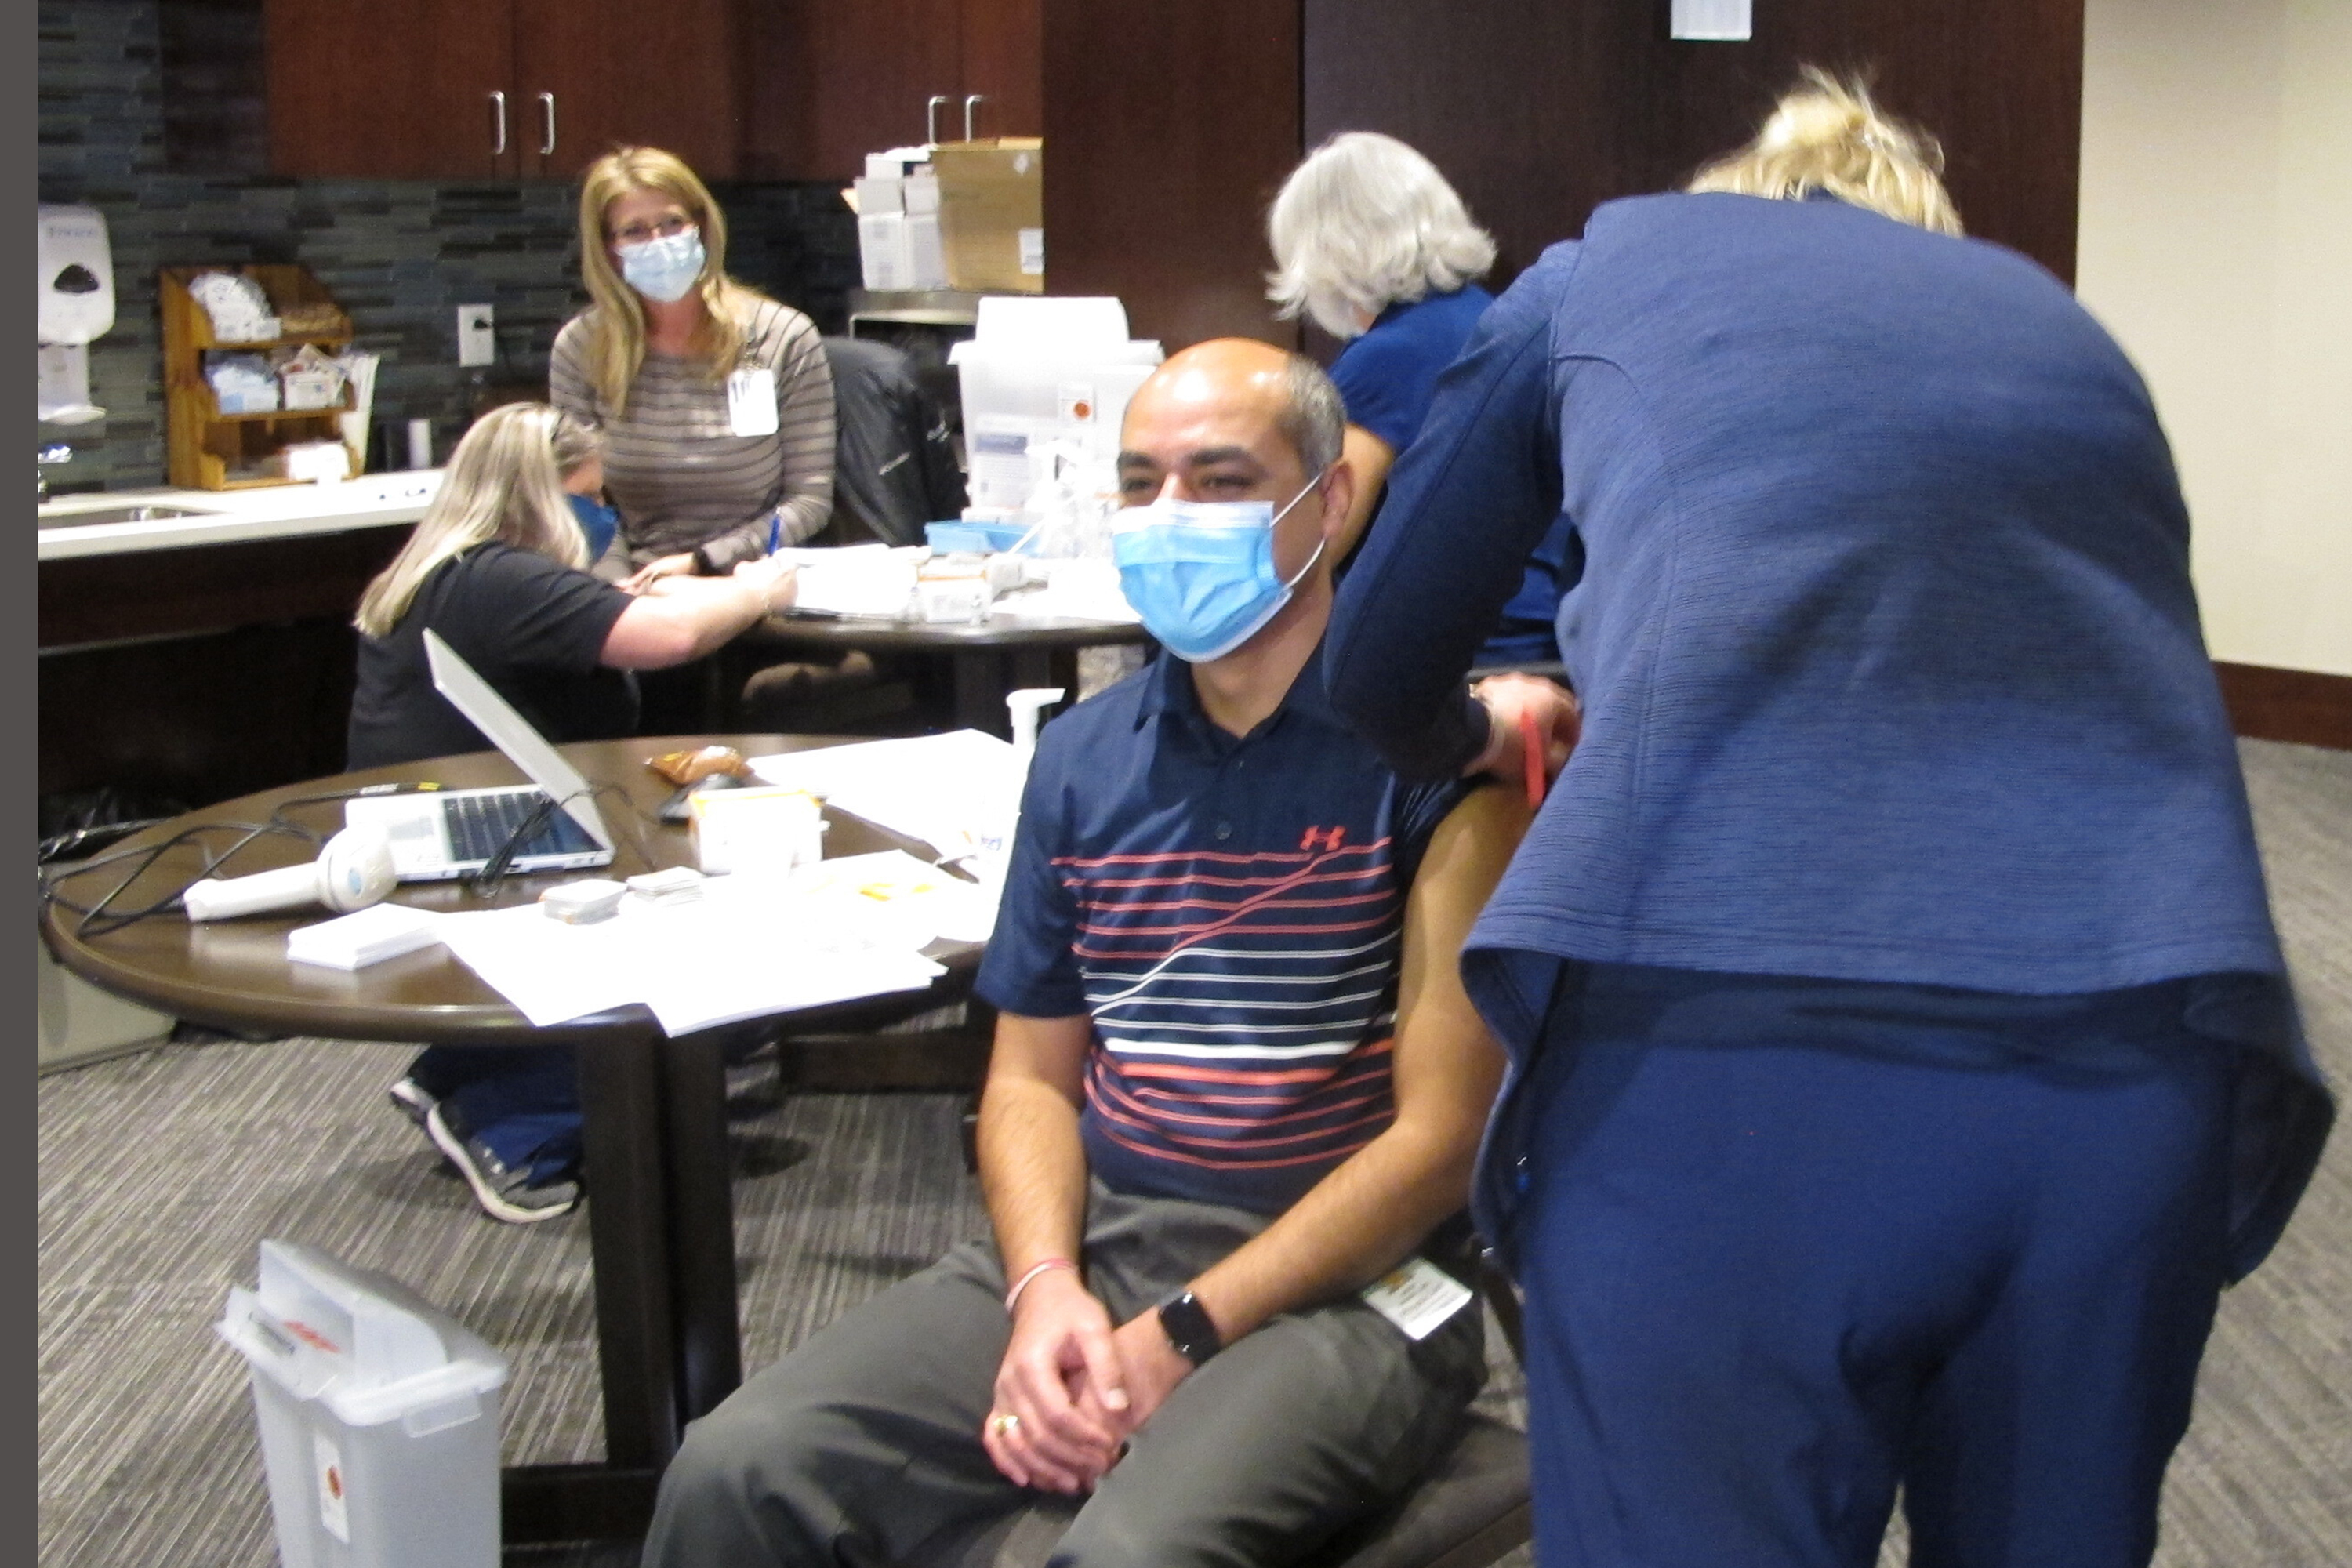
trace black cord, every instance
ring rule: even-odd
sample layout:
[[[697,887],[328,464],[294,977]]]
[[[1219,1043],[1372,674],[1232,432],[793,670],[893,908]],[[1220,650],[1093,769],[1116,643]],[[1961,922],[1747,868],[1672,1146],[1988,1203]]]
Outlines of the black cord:
[[[542,795],[541,800],[512,831],[481,868],[467,878],[467,886],[476,896],[488,896],[497,889],[509,871],[513,861],[526,843],[547,826],[562,803],[551,796]]]
[[[78,939],[93,939],[179,908],[187,888],[213,875],[247,847],[263,837],[283,835],[318,843],[320,835],[289,824],[223,821],[194,825],[156,842],[39,873],[39,892],[44,903],[54,903],[79,916],[74,931]],[[240,837],[218,854],[206,849],[203,868],[160,900],[137,909],[115,910],[112,904],[168,852],[184,843],[200,842],[205,834],[223,831],[236,832]],[[93,903],[84,906],[60,890],[68,881],[128,862],[131,868]]]

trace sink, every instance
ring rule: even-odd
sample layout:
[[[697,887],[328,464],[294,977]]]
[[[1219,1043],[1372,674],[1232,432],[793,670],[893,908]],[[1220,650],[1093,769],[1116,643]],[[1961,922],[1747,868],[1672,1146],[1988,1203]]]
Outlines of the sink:
[[[83,526],[224,515],[215,511],[170,505],[151,504],[70,510],[43,515],[38,519],[40,527]]]

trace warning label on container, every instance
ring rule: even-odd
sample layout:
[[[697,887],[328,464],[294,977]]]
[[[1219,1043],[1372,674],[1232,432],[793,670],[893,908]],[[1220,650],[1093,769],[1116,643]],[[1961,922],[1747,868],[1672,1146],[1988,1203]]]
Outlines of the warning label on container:
[[[320,1521],[324,1529],[337,1540],[348,1545],[351,1540],[344,1475],[337,1447],[324,1436],[314,1432],[312,1437]]]

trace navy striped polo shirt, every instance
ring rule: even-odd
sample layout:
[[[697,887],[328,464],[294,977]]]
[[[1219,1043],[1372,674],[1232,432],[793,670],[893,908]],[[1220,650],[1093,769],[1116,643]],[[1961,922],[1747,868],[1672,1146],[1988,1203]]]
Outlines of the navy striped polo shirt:
[[[1465,791],[1461,783],[1406,784],[1336,718],[1322,689],[1320,655],[1309,661],[1276,712],[1242,738],[1221,730],[1202,712],[1188,665],[1169,656],[1057,719],[1043,731],[1026,786],[1003,906],[978,981],[979,994],[1003,1011],[1036,1017],[1091,1016],[1094,1031],[1080,1129],[1092,1173],[1116,1190],[1279,1213],[1392,1121],[1391,1061],[1405,892],[1433,830]]]

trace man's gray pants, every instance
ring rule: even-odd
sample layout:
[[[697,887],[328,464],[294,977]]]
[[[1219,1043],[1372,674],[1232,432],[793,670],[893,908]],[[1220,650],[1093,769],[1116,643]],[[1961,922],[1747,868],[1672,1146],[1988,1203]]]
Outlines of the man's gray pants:
[[[953,1561],[1037,1493],[1019,1489],[996,1471],[978,1438],[1009,1336],[1003,1268],[992,1244],[971,1243],[834,1322],[691,1426],[663,1482],[643,1562],[649,1568],[869,1568]],[[1452,1439],[1485,1374],[1481,1315],[1475,1303],[1416,1343],[1354,1296],[1269,1321],[1181,1382],[1076,1513],[1052,1562],[1073,1568],[1276,1565],[1294,1560],[1369,1510],[1402,1494]],[[1119,1323],[1148,1309],[1264,1228],[1265,1217],[1205,1204],[1118,1195],[1097,1183],[1090,1192],[1084,1258],[1087,1283]]]

